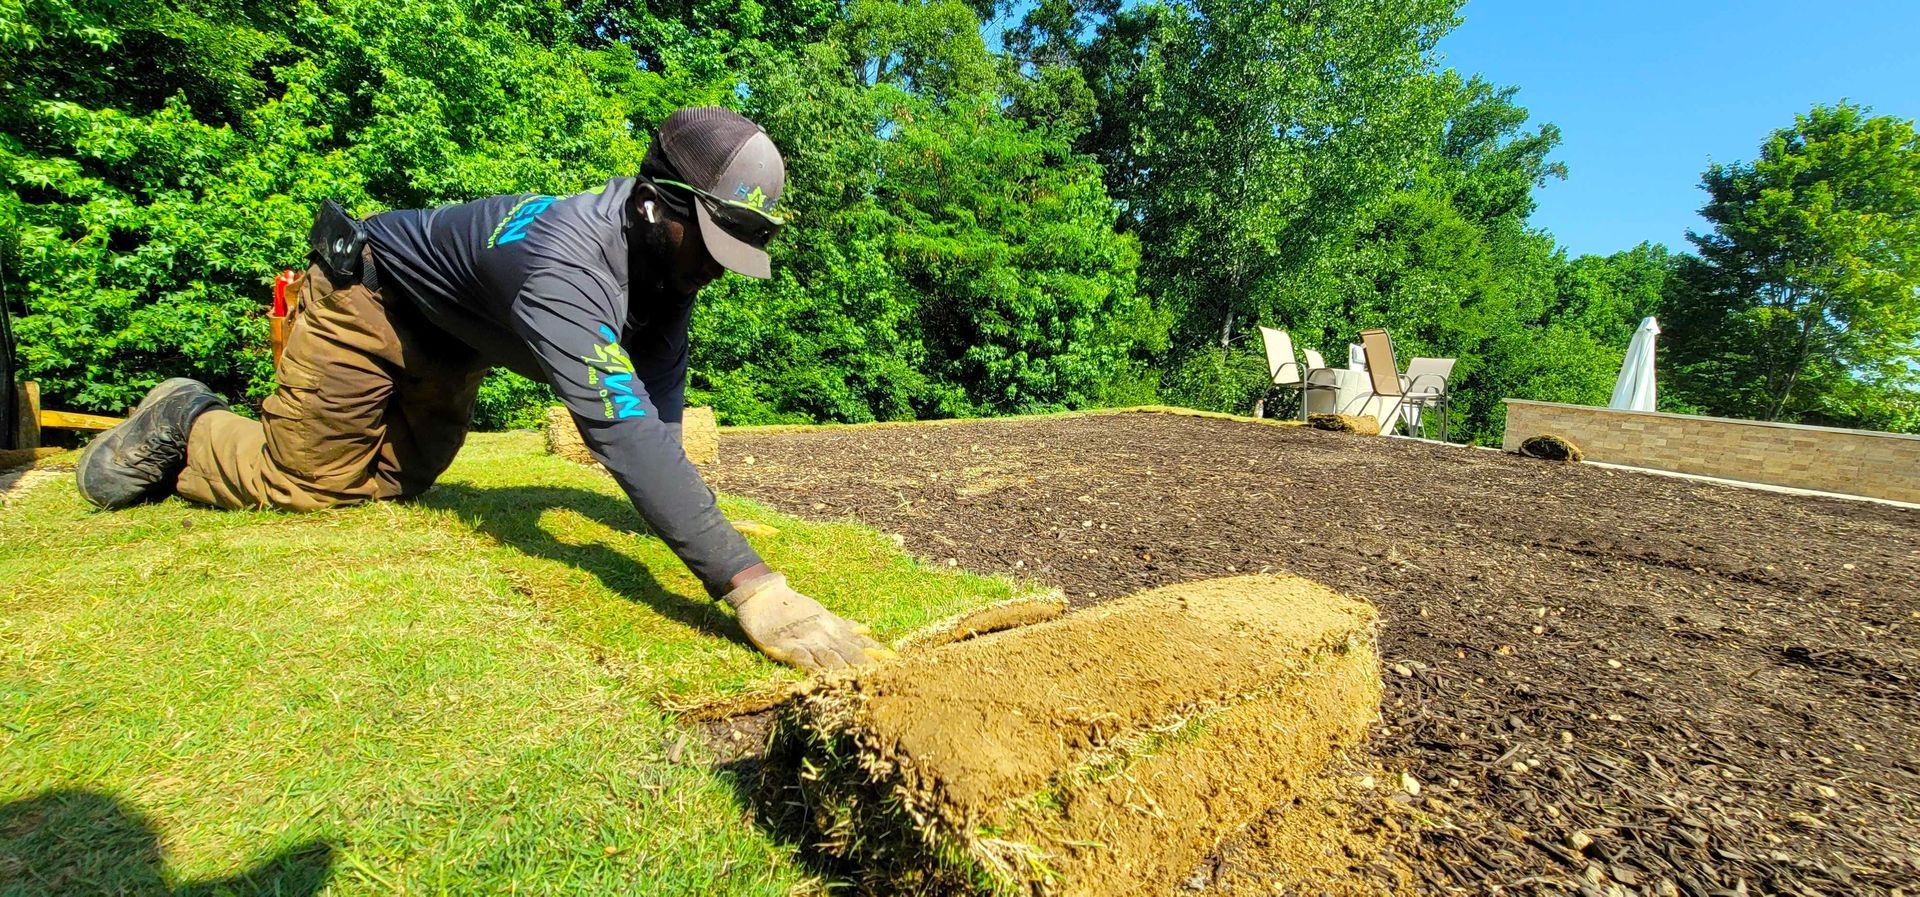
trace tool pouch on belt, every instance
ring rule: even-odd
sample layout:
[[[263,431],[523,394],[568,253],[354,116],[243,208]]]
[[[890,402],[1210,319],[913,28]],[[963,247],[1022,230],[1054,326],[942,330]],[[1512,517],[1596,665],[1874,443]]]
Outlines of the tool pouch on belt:
[[[337,202],[328,199],[321,204],[308,238],[310,250],[316,262],[326,269],[333,283],[341,284],[362,282],[363,276],[363,255],[366,239],[362,223],[348,214]]]

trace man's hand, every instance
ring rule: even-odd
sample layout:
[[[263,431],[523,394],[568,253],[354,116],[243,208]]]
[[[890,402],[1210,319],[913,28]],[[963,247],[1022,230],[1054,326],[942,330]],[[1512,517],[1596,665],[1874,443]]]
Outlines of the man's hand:
[[[742,629],[752,643],[770,658],[814,672],[830,671],[891,658],[894,653],[866,636],[867,629],[831,613],[817,602],[789,587],[783,574],[768,573],[741,584],[722,598],[735,609]]]

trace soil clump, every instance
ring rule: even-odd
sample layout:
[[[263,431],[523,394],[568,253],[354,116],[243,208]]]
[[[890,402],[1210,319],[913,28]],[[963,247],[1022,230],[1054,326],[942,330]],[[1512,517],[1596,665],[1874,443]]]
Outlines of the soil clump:
[[[1518,453],[1524,456],[1548,461],[1582,462],[1585,455],[1580,448],[1569,440],[1554,434],[1540,434],[1525,439],[1518,448]]]
[[[979,636],[1057,619],[1067,610],[1065,597],[1057,592],[1045,595],[1016,597],[965,613],[910,635],[895,646],[898,650],[908,651],[929,649]]]
[[[996,632],[1056,619],[1065,612],[1068,603],[1057,593],[1020,596],[986,606],[928,626],[897,641],[892,647],[903,652],[922,651]],[[728,760],[737,759],[740,750],[727,750],[734,731],[757,731],[764,736],[771,719],[750,722],[747,718],[769,714],[796,694],[796,685],[779,685],[686,706],[666,705],[682,722],[700,725],[705,740]]]
[[[719,438],[715,414],[712,408],[703,406],[684,408],[682,427],[682,442],[684,450],[690,462],[699,465],[713,464],[718,460]]]
[[[563,406],[554,406],[547,409],[543,432],[547,449],[549,453],[575,463],[587,465],[598,465],[597,461],[585,445],[569,410]]]
[[[1367,436],[1378,435],[1381,431],[1379,421],[1371,416],[1327,413],[1316,413],[1308,416],[1307,426],[1324,431],[1351,433]]]

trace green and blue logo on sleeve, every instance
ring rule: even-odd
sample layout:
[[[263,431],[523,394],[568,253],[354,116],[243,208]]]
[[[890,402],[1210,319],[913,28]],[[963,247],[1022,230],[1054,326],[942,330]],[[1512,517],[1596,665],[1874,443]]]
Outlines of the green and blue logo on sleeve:
[[[602,325],[598,331],[607,343],[595,346],[595,357],[582,356],[587,365],[587,385],[596,388],[604,406],[605,416],[608,420],[644,417],[645,412],[633,387],[635,368],[629,354],[619,343],[617,337],[609,327]]]

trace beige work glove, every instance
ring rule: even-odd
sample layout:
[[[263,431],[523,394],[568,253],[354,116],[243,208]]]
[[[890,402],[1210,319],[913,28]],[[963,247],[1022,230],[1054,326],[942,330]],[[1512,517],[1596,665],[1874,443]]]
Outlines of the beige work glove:
[[[868,629],[835,615],[814,600],[790,588],[783,573],[770,573],[748,581],[722,597],[735,610],[742,629],[752,643],[770,658],[813,672],[836,670],[894,657],[894,653],[867,637]]]

